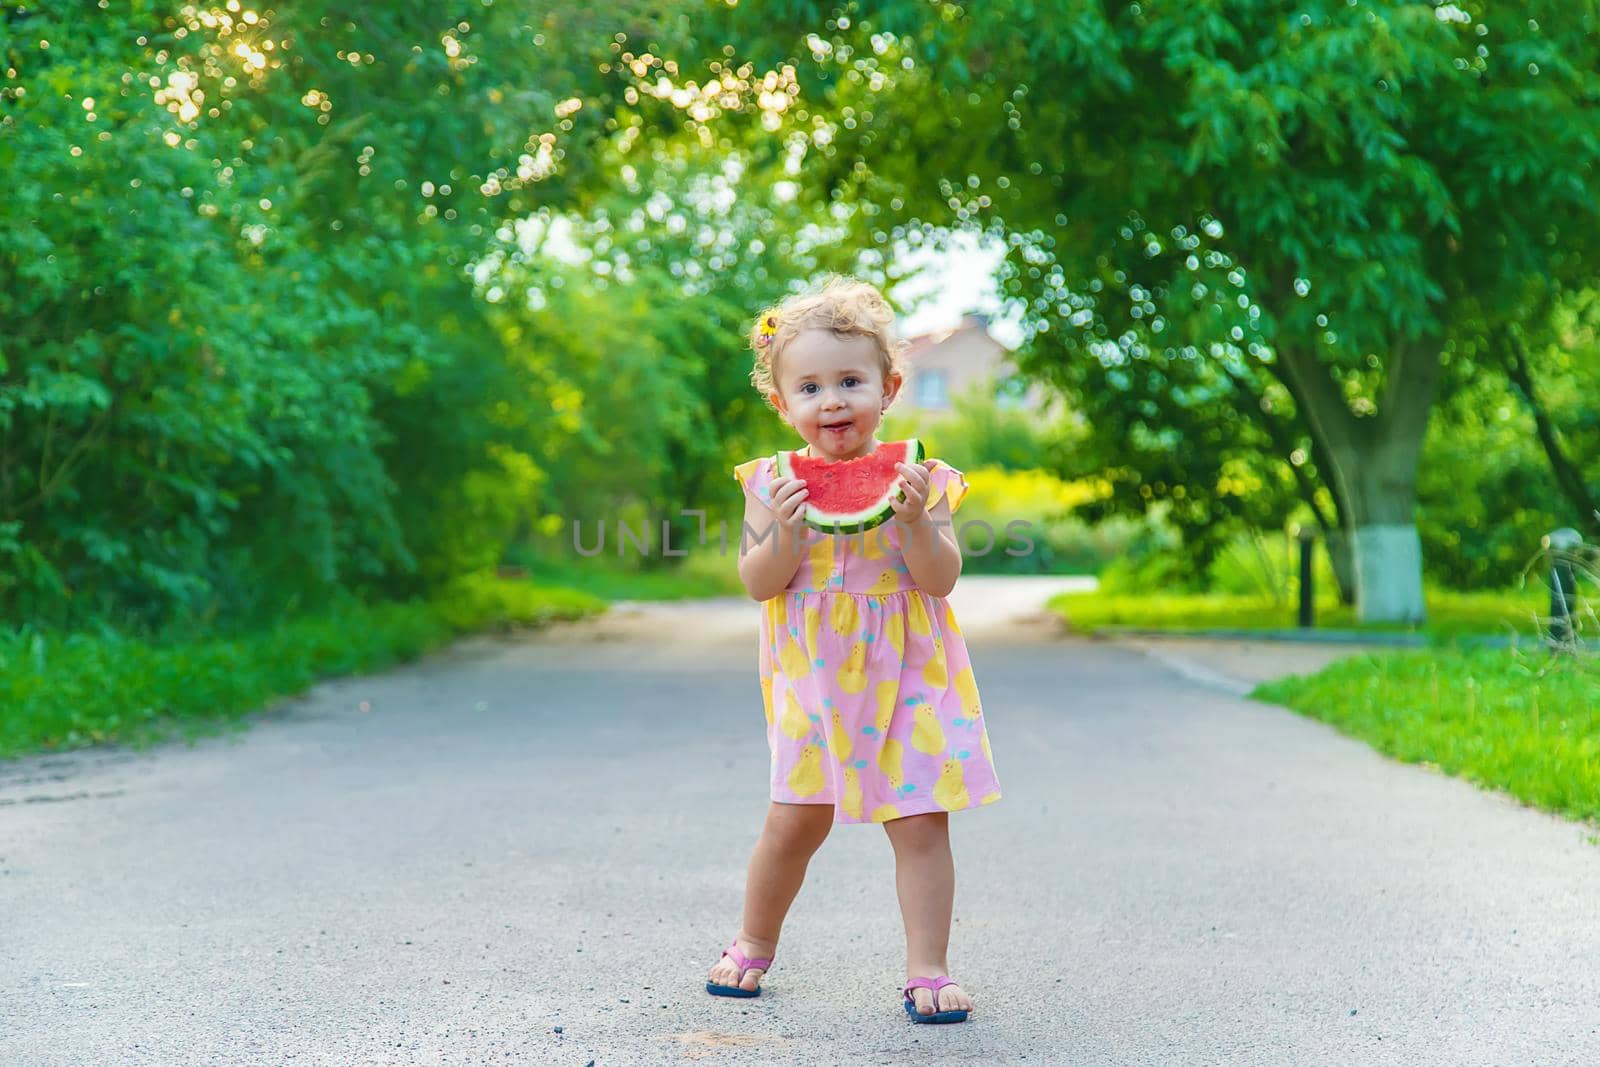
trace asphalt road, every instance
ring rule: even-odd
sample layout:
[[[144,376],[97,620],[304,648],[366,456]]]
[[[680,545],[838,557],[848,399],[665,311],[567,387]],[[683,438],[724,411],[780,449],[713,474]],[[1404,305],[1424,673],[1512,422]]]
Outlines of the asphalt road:
[[[1246,699],[1136,648],[1071,640],[1027,616],[1048,587],[966,577],[957,594],[985,703],[1004,800],[951,818],[959,871],[952,969],[980,1007],[966,1026],[911,1027],[898,1004],[902,942],[887,841],[875,826],[839,826],[814,862],[760,1000],[712,1000],[702,976],[737,926],[744,865],[765,806],[766,749],[755,671],[755,604],[733,601],[621,610],[608,620],[512,638],[476,639],[384,676],[331,683],[258,719],[249,732],[140,754],[108,750],[0,764],[0,1064],[481,1063],[1594,1064],[1600,1055],[1600,855],[1587,830],[1423,769],[1393,763],[1322,725]]]

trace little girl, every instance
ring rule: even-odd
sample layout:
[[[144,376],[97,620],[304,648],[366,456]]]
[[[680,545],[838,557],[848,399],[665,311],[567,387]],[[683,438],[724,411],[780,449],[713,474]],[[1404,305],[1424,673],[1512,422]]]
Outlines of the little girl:
[[[749,864],[742,929],[709,974],[707,992],[723,996],[756,996],[811,857],[835,823],[882,823],[895,853],[897,887],[907,937],[905,1010],[915,1022],[963,1022],[974,1003],[948,976],[947,954],[954,893],[954,866],[948,838],[948,812],[990,804],[1001,796],[968,653],[947,597],[960,573],[963,559],[949,521],[968,488],[961,473],[940,461],[897,465],[904,491],[887,526],[853,537],[825,535],[805,526],[806,486],[776,474],[774,457],[763,457],[734,469],[747,497],[738,573],[751,596],[764,606],[758,661],[771,758],[769,811]],[[840,462],[873,453],[880,421],[901,387],[892,311],[870,285],[835,277],[817,294],[791,298],[760,317],[751,337],[757,354],[751,381],[804,440],[812,457]]]

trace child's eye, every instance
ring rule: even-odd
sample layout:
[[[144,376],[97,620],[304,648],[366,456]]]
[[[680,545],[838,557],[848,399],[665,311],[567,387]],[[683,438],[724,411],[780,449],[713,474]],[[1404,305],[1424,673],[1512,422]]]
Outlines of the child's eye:
[[[802,386],[802,392],[808,394],[817,388],[815,383],[807,383]]]
[[[860,384],[860,379],[853,377],[849,377],[844,380],[844,384],[848,387],[855,385]]]

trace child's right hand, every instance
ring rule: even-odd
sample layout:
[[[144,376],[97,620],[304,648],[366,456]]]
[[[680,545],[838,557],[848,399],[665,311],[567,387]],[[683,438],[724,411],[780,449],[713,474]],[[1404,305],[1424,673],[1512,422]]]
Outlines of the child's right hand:
[[[770,484],[772,501],[771,508],[780,527],[788,532],[796,532],[805,525],[803,516],[807,501],[806,483],[800,479],[778,476]]]

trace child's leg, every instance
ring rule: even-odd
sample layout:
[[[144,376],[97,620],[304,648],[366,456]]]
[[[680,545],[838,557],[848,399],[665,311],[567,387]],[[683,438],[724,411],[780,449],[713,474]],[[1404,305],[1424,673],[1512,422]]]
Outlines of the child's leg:
[[[919,976],[948,976],[947,956],[955,885],[954,863],[948,836],[948,813],[940,812],[903,817],[883,824],[895,853],[897,890],[906,932],[907,945],[906,966],[908,978]],[[938,1010],[972,1009],[973,1002],[957,985],[949,985],[939,991]],[[933,1014],[933,996],[928,989],[913,990],[918,1010],[923,1014]]]
[[[810,860],[833,826],[834,808],[831,804],[790,804],[773,802],[749,862],[742,929],[736,938],[740,951],[751,958],[770,958],[776,949],[783,921],[802,884]],[[741,984],[744,989],[756,989],[763,972],[757,969],[748,970],[741,983],[737,967],[729,957],[723,957],[711,970],[709,980],[723,985]]]

